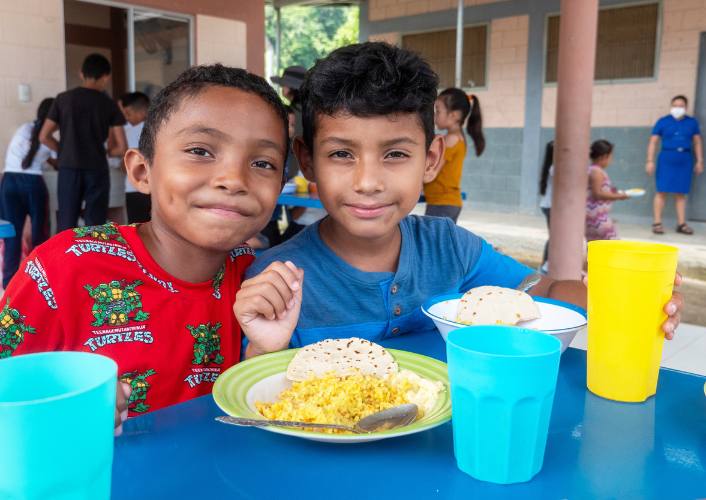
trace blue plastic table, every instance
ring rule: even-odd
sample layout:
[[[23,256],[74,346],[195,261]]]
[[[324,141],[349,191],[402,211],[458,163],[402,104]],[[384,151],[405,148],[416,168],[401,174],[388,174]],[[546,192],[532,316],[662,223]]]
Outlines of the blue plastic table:
[[[308,194],[280,194],[277,203],[281,205],[311,208],[324,208],[318,197],[313,197]]]
[[[117,439],[113,467],[113,499],[160,498],[328,499],[527,498],[639,498],[672,499],[706,497],[706,398],[703,391],[704,378],[669,370],[661,371],[657,396],[642,404],[622,404],[595,397],[585,389],[586,357],[584,351],[569,349],[563,355],[543,470],[529,483],[505,486],[479,482],[459,471],[454,464],[451,423],[415,435],[364,444],[338,445],[312,442],[255,429],[229,426],[212,421],[220,412],[209,395],[127,421],[124,435]],[[394,339],[384,344],[388,347],[406,349],[445,359],[444,344],[437,333],[427,333]]]
[[[11,223],[5,220],[0,219],[0,239],[11,238],[15,236],[15,232],[14,227]]]

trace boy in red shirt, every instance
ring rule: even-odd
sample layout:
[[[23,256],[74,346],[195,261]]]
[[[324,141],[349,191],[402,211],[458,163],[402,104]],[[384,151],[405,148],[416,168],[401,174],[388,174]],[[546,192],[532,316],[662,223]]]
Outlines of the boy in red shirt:
[[[139,149],[130,149],[124,158],[130,179],[139,191],[152,197],[152,221],[136,226],[107,225],[77,228],[60,233],[30,255],[8,287],[0,304],[0,358],[31,352],[69,350],[93,352],[108,356],[118,363],[120,378],[116,426],[125,418],[125,407],[132,416],[209,393],[218,375],[241,358],[241,332],[233,307],[245,270],[254,258],[252,249],[241,244],[267,224],[281,189],[288,146],[287,115],[282,103],[266,81],[243,70],[214,65],[190,68],[156,97],[144,126]],[[267,327],[292,331],[300,305],[302,273],[291,264],[277,263],[252,281],[239,306],[240,314],[271,316],[270,303],[286,303]],[[287,347],[255,323],[248,328],[249,355]]]

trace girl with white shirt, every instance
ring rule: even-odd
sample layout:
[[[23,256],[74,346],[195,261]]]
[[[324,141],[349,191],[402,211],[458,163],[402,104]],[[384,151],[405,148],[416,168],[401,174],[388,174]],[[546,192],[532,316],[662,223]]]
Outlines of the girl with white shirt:
[[[7,285],[18,269],[20,263],[22,247],[22,236],[25,219],[29,215],[31,223],[33,248],[39,245],[48,239],[48,191],[42,175],[43,168],[55,158],[54,152],[39,142],[39,132],[53,102],[54,98],[46,98],[39,104],[36,120],[22,125],[18,128],[11,140],[5,157],[4,173],[0,187],[0,206],[3,218],[9,221],[14,226],[15,236],[4,240],[3,279],[3,288]]]

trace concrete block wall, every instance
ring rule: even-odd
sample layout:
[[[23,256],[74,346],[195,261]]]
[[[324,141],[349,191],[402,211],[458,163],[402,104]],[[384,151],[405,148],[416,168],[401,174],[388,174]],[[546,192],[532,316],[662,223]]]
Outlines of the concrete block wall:
[[[196,64],[211,64],[216,62],[236,67],[247,68],[247,26],[245,22],[236,20],[203,15],[196,15]]]
[[[488,72],[487,85],[486,89],[472,90],[480,100],[483,114],[484,126],[489,128],[498,127],[504,128],[513,127],[522,127],[524,122],[525,87],[527,64],[528,34],[529,16],[515,16],[506,18],[495,19],[491,22],[489,33]]]
[[[593,90],[593,103],[592,126],[597,127],[620,127],[635,126],[640,127],[651,126],[659,117],[668,113],[670,98],[677,94],[683,94],[691,99],[690,108],[693,109],[693,98],[695,90],[700,31],[706,31],[706,0],[662,0],[661,42],[658,48],[656,79],[630,83],[595,83]],[[554,127],[556,108],[556,86],[546,86],[543,91],[542,108],[542,127]]]
[[[613,184],[619,189],[642,188],[646,190],[646,196],[613,203],[612,213],[616,220],[634,221],[652,217],[652,201],[655,191],[654,177],[646,176],[645,167],[646,150],[652,127],[593,127],[591,133],[591,141],[602,139],[608,140],[615,145],[613,156],[613,161],[607,170]],[[544,150],[544,145],[555,137],[555,130],[551,128],[543,128],[541,132],[542,155]],[[673,203],[669,202],[665,208],[665,218],[675,218]],[[586,166],[588,166],[589,161],[587,152]]]
[[[0,6],[0,85],[0,162],[4,162],[4,157],[7,145],[18,126],[23,123],[34,119],[39,102],[46,97],[53,97],[65,88],[65,66],[63,20],[63,0],[32,0],[12,1],[2,0]],[[18,85],[22,83],[29,84],[31,89],[31,102],[19,102]]]
[[[523,134],[521,128],[490,128],[484,130],[487,145],[485,151],[481,157],[476,157],[471,142],[464,164],[462,190],[466,192],[468,197],[466,204],[474,208],[484,208],[503,211],[515,211],[519,208],[521,183],[521,158]]]
[[[398,17],[422,14],[456,8],[458,4],[457,0],[369,0],[369,21],[375,21]],[[465,0],[464,5],[471,6],[498,2],[503,0]]]
[[[466,2],[465,19],[466,24],[487,23],[489,27],[488,69],[487,88],[473,90],[481,100],[489,149],[481,159],[467,157],[463,180],[464,189],[469,195],[468,204],[473,207],[531,212],[536,210],[538,174],[545,144],[553,136],[556,108],[556,86],[544,83],[544,44],[546,16],[560,12],[560,0],[523,1],[507,0],[500,2]],[[643,173],[647,142],[653,122],[668,112],[670,97],[683,93],[691,99],[689,112],[693,110],[700,33],[706,31],[706,0],[661,0],[655,77],[639,80],[595,83],[593,89],[592,139],[605,138],[616,144],[615,161],[609,172],[618,187],[644,187],[649,191],[645,197],[613,205],[616,217],[651,217],[650,205],[655,182]],[[403,34],[454,28],[457,2],[453,1],[414,2],[405,0],[370,0],[367,4],[367,16],[361,16],[361,33],[393,43],[398,42]],[[634,3],[630,0],[600,0],[601,8],[617,7]],[[674,213],[670,202],[665,210],[668,217]],[[703,176],[697,179],[701,188],[705,182]]]

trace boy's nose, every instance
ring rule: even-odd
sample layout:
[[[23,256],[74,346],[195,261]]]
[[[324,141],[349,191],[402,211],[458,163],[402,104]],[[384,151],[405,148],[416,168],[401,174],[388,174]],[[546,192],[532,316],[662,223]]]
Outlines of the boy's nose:
[[[213,179],[213,183],[216,188],[225,190],[232,194],[235,194],[247,191],[247,181],[246,168],[245,168],[238,164],[228,164],[219,168]]]
[[[382,167],[378,162],[372,161],[363,161],[361,160],[355,168],[353,182],[353,188],[356,192],[365,193],[374,193],[384,190],[384,184],[382,181],[381,171]]]

